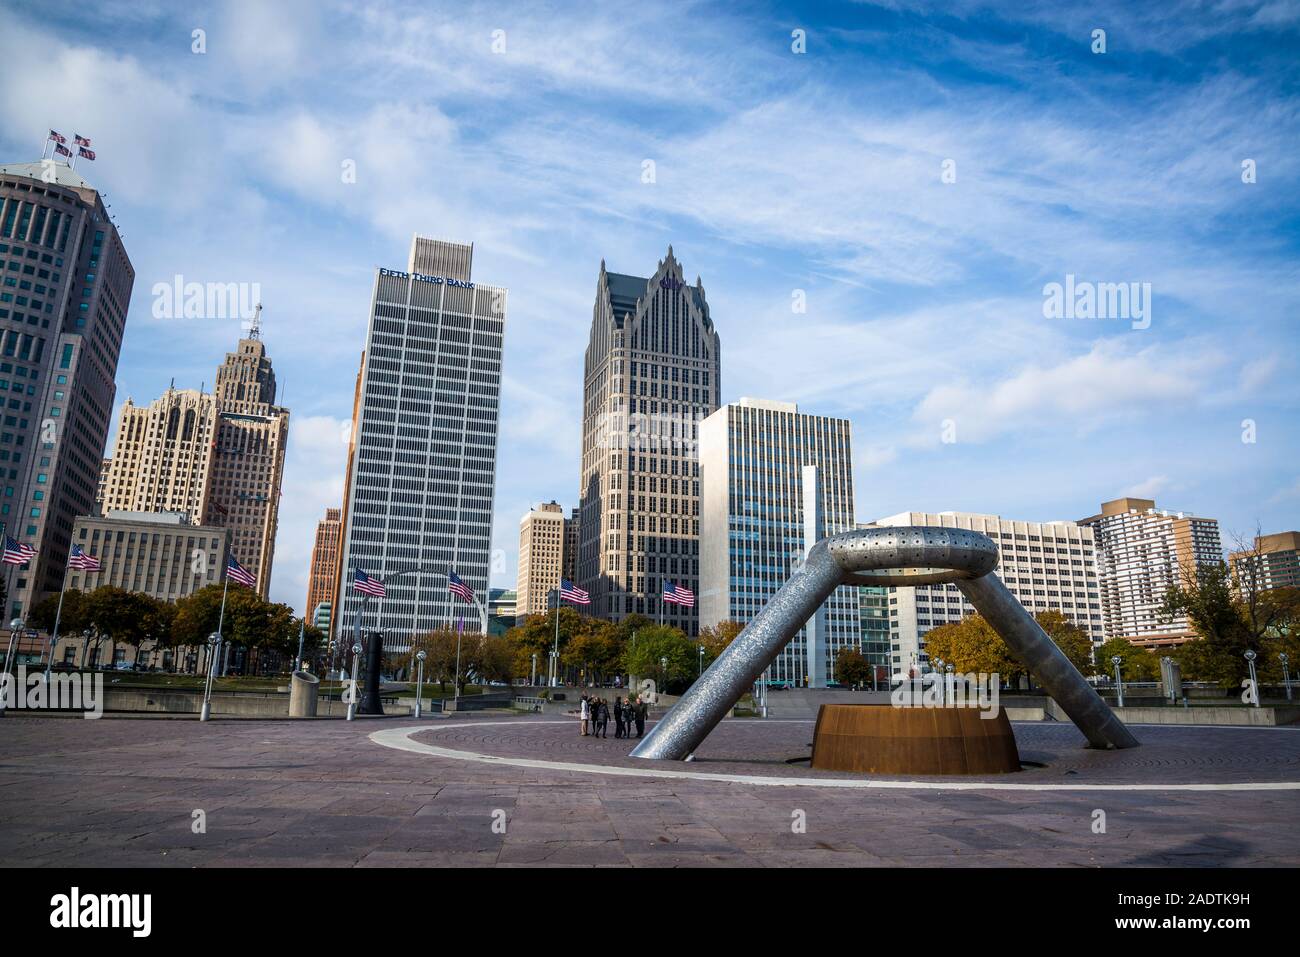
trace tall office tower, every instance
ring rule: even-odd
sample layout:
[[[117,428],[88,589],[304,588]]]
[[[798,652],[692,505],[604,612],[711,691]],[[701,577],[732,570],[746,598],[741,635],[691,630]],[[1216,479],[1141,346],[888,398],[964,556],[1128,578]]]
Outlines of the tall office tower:
[[[218,369],[214,391],[218,406],[217,429],[205,523],[231,529],[231,549],[239,561],[257,574],[257,589],[264,599],[269,593],[289,425],[289,409],[275,405],[276,389],[275,379],[256,317],[249,333]]]
[[[1238,587],[1248,591],[1258,592],[1281,588],[1300,588],[1300,532],[1290,531],[1255,537],[1253,548],[1235,551],[1228,557]]]
[[[589,342],[585,358],[577,582],[592,595],[591,614],[617,621],[632,613],[645,614],[697,634],[699,608],[661,602],[663,585],[670,581],[698,593],[699,502],[698,422],[717,409],[720,399],[720,344],[699,277],[693,287],[686,283],[671,246],[652,277],[644,278],[608,272],[601,262]]]
[[[482,601],[487,600],[506,290],[471,281],[472,246],[417,237],[413,239],[408,270],[376,269],[345,513],[343,579],[334,631],[348,641],[363,596],[349,586],[356,568],[381,579],[416,568],[421,571],[388,581],[386,598],[366,602],[363,628],[391,631],[390,649],[409,648],[410,634],[464,621],[467,631],[479,628],[477,612],[447,590],[447,571],[454,570]]]
[[[102,506],[104,500],[111,463],[111,458],[106,457],[102,459],[97,488],[96,497],[96,504],[100,508],[95,512],[91,514],[103,515]]]
[[[135,272],[99,193],[80,174],[54,159],[40,162],[0,166],[0,331],[4,356],[0,357],[0,388],[7,396],[6,418],[0,434],[0,482],[4,487],[0,516],[6,533],[36,549],[36,558],[26,566],[5,565],[2,572],[9,594],[9,617],[19,615],[43,595],[61,588],[75,517],[96,512],[95,497],[115,394],[115,377]]]
[[[990,537],[1000,550],[999,566],[994,573],[1031,614],[1054,609],[1086,632],[1095,645],[1103,639],[1102,607],[1098,583],[1097,550],[1092,529],[1070,521],[1030,522],[1004,519],[995,515],[957,512],[925,513],[908,512],[878,520],[874,526],[928,525],[972,530]],[[960,620],[976,611],[953,584],[888,588],[892,674],[896,677],[928,670],[924,636],[932,627]]]
[[[812,545],[825,536],[854,529],[850,422],[846,419],[803,413],[792,403],[743,398],[714,412],[700,425],[700,626],[710,626],[726,620],[749,622],[784,585]],[[847,586],[836,589],[816,617],[792,639],[771,666],[768,680],[821,687],[834,678],[834,656],[844,647],[859,647],[861,639],[858,588]]]
[[[565,537],[565,521],[563,509],[557,502],[551,501],[529,511],[521,520],[517,580],[517,615],[546,614],[551,590],[558,587],[563,573],[563,553]]]
[[[1195,629],[1184,615],[1164,621],[1160,613],[1168,588],[1182,584],[1200,565],[1220,563],[1223,557],[1217,520],[1156,508],[1154,501],[1128,497],[1103,503],[1101,512],[1078,523],[1095,531],[1098,555],[1098,566],[1106,638],[1122,637],[1144,647],[1171,647],[1196,637]]]
[[[103,486],[103,514],[113,511],[148,513],[186,513],[198,525],[206,513],[210,491],[210,479],[217,433],[217,403],[211,394],[186,389],[176,390],[173,385],[158,399],[146,406],[135,406],[129,396],[120,413],[116,439]]]
[[[578,578],[577,570],[580,530],[579,508],[575,507],[571,511],[570,516],[564,521],[564,547],[562,563],[562,573],[564,578],[572,582],[577,582]]]
[[[329,636],[335,636],[338,631],[334,627],[345,591],[351,585],[344,580],[345,576],[350,580],[353,576],[352,569],[346,567],[343,558],[343,546],[342,535],[348,525],[350,513],[351,489],[360,420],[362,387],[366,369],[366,356],[364,350],[360,357],[358,372],[354,382],[354,399],[352,416],[348,426],[347,435],[348,448],[345,469],[341,517],[340,557],[337,566],[336,577],[333,591],[334,601],[331,607],[330,628],[325,632]]]
[[[141,512],[185,512],[193,523],[229,528],[231,549],[241,563],[257,575],[257,591],[265,598],[269,590],[290,411],[275,405],[275,381],[256,320],[251,331],[218,369],[214,394],[171,388],[147,407],[137,407],[128,399],[121,412],[113,454],[103,486],[102,509]]]
[[[341,509],[327,508],[325,516],[318,524],[311,559],[306,604],[303,613],[304,618],[310,616],[316,621],[317,609],[322,605],[332,609],[336,601],[335,590],[341,553],[342,536]]]

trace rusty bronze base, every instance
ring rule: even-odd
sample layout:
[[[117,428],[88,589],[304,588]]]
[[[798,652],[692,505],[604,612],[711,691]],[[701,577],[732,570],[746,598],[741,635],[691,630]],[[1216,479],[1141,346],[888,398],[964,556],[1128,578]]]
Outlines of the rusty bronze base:
[[[822,704],[816,724],[811,765],[814,769],[888,774],[981,775],[1020,771],[1020,761],[1017,746],[1005,711],[999,710],[994,718],[980,718],[981,711],[973,708],[950,708],[894,707],[887,705]]]

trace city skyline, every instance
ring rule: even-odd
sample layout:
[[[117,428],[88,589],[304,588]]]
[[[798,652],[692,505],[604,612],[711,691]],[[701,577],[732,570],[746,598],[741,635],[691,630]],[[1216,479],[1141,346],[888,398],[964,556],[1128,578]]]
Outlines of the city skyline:
[[[1296,67],[1258,48],[1296,25],[1243,13],[1209,16],[1194,29],[1110,4],[1048,25],[1035,9],[994,14],[972,5],[945,23],[950,68],[906,38],[893,54],[872,33],[916,24],[915,10],[867,7],[832,29],[815,15],[699,16],[682,63],[658,59],[655,85],[619,69],[636,30],[567,14],[468,13],[454,41],[439,31],[436,14],[404,17],[410,37],[398,37],[380,14],[359,19],[330,6],[263,31],[252,6],[104,28],[100,13],[54,2],[40,16],[10,11],[0,59],[14,65],[13,103],[0,136],[0,162],[31,162],[48,126],[94,136],[99,157],[76,170],[105,195],[137,272],[110,421],[117,422],[126,395],[154,396],[173,374],[179,387],[196,389],[238,334],[239,320],[156,319],[154,287],[174,281],[258,283],[268,308],[263,334],[280,378],[280,403],[294,409],[271,595],[302,613],[315,526],[325,508],[341,506],[351,385],[364,339],[370,269],[395,263],[413,232],[474,242],[482,273],[515,293],[504,367],[491,586],[514,586],[519,516],[540,499],[575,506],[582,365],[592,274],[601,259],[634,272],[669,246],[704,277],[728,347],[721,403],[759,394],[853,421],[857,516],[952,510],[1071,522],[1119,496],[1149,498],[1219,520],[1225,540],[1294,529],[1300,503],[1294,358],[1285,317],[1296,310],[1296,163],[1283,146],[1300,128],[1285,91]],[[291,87],[315,76],[310,43],[353,26],[358,63],[387,43],[398,55],[365,104],[295,101]],[[1044,315],[1047,284],[1152,282],[1143,321],[1050,319]],[[452,185],[388,191],[393,172],[446,168]],[[1075,110],[1067,92],[1083,72],[1098,86],[1092,112]],[[36,86],[47,59],[83,78],[77,86]],[[850,105],[831,88],[852,77],[865,103],[898,96],[893,106]],[[1087,48],[1093,19],[1108,25],[1112,52],[1099,56]],[[1162,84],[1136,74],[1133,60],[1179,66]],[[639,135],[617,113],[631,100],[649,102]],[[929,87],[908,91],[908,56],[931,68]],[[1016,47],[1022,58],[990,73],[988,49]],[[205,131],[238,112],[247,117],[225,141]],[[402,86],[427,71],[431,93],[407,95]],[[207,30],[207,53],[191,54],[191,30]],[[807,53],[790,52],[793,29],[807,30]],[[563,117],[575,101],[585,104],[586,127]],[[512,166],[490,156],[508,134]],[[506,29],[506,53],[491,53],[491,33]],[[1242,183],[1242,161],[1258,162],[1258,181]],[[356,183],[340,183],[340,164],[355,160]],[[766,211],[753,208],[754,193],[781,198]],[[979,45],[985,73],[963,73]],[[1237,67],[1254,56],[1259,67],[1246,84]],[[599,56],[554,54],[569,42]],[[164,161],[158,129],[176,130]],[[941,180],[947,159],[955,160],[955,183]],[[866,70],[863,55],[881,58],[883,71]],[[449,55],[413,59],[420,45]]]

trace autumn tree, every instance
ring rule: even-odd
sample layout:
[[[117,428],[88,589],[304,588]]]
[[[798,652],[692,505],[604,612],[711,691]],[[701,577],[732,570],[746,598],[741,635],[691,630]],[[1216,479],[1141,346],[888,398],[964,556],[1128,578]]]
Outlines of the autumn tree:
[[[846,647],[837,653],[834,660],[835,680],[840,684],[852,687],[859,687],[871,683],[873,675],[873,666],[858,648]]]
[[[1092,641],[1085,630],[1065,617],[1059,610],[1052,609],[1038,612],[1033,618],[1082,675],[1093,673],[1092,650]]]
[[[704,667],[709,667],[741,632],[745,626],[742,622],[731,620],[727,620],[700,629],[699,641],[704,647]]]

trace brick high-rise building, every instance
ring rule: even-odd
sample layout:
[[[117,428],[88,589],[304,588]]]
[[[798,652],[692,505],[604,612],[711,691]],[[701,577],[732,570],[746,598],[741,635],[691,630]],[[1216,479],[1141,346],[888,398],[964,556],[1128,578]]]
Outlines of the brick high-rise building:
[[[1171,647],[1196,637],[1195,629],[1184,615],[1165,621],[1160,613],[1167,592],[1171,587],[1185,583],[1199,565],[1221,563],[1223,557],[1217,520],[1157,508],[1153,500],[1128,497],[1103,503],[1099,514],[1081,520],[1079,524],[1094,530],[1098,549],[1098,572],[1107,638],[1121,637],[1144,647]]]
[[[563,571],[565,532],[565,521],[563,509],[557,502],[551,501],[529,511],[521,520],[516,594],[517,598],[517,615],[543,614],[548,610],[551,591],[559,586]]]
[[[341,509],[327,508],[325,516],[318,524],[311,559],[307,597],[303,617],[315,619],[318,607],[324,604],[332,611],[336,603],[336,591],[341,556],[342,534]]]
[[[135,272],[100,195],[77,171],[54,159],[40,162],[0,165],[0,385],[6,398],[6,416],[0,431],[0,521],[9,535],[36,548],[36,558],[27,566],[6,565],[0,571],[8,588],[9,606],[5,618],[22,614],[37,600],[62,586],[75,518],[96,512],[96,494],[115,393],[115,378]]]
[[[253,328],[218,369],[214,391],[218,407],[217,429],[210,491],[206,512],[206,523],[231,529],[231,549],[239,561],[257,575],[257,587],[263,598],[269,593],[289,425],[289,410],[275,405],[276,391],[275,377],[255,318]]]
[[[121,411],[114,449],[102,487],[101,512],[114,511],[184,513],[195,523],[230,529],[230,548],[242,565],[257,574],[257,591],[265,598],[269,591],[290,411],[275,405],[275,380],[257,322],[217,371],[215,393],[172,388],[146,407],[135,406],[129,399]]]
[[[661,603],[662,588],[669,581],[699,592],[699,498],[698,423],[718,408],[720,397],[720,340],[712,321],[702,281],[687,285],[671,247],[651,278],[608,272],[602,260],[584,369],[578,584],[592,594],[591,613],[615,621],[638,612],[697,634],[699,608]]]
[[[1300,532],[1290,531],[1256,536],[1253,548],[1236,551],[1230,554],[1229,559],[1238,587],[1257,592],[1287,587],[1300,588]]]

